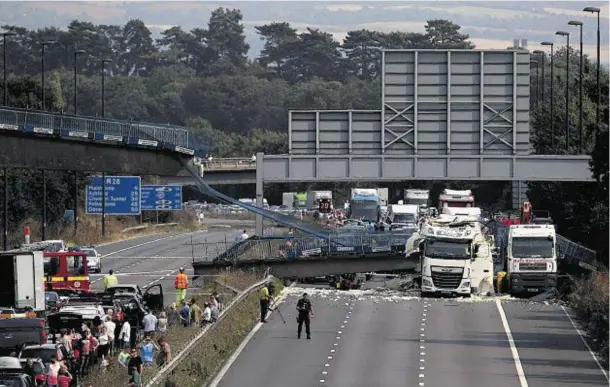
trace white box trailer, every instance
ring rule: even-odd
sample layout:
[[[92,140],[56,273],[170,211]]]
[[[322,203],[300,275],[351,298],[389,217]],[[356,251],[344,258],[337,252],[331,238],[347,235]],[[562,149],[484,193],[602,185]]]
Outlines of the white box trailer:
[[[293,209],[295,206],[295,192],[286,192],[282,193],[282,205],[288,208],[289,209]]]
[[[42,312],[45,310],[44,271],[43,251],[26,252],[24,251],[10,251],[0,253],[0,270],[3,274],[3,279],[0,283],[0,305],[20,309],[30,308],[36,312]]]

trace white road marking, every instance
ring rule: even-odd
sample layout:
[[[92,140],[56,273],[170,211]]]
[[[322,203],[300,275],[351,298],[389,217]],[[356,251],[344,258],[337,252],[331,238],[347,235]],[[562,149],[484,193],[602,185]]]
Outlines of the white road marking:
[[[567,317],[586,347],[603,374],[606,378],[607,380],[609,379],[608,375],[606,371],[600,363],[597,357],[588,344],[583,334],[583,333],[577,326],[573,320],[569,313],[563,305],[560,305],[561,309],[563,310]]]
[[[495,302],[508,340],[510,349],[513,357],[517,373],[521,387],[528,387],[528,383],[525,376],[523,368],[521,363],[516,345],[512,335],[508,321],[500,300],[496,300]]]
[[[207,387],[217,387],[236,360],[241,353],[245,348],[248,343],[256,333],[264,324],[259,321],[248,334],[229,358]],[[286,297],[286,295],[283,290],[278,296],[275,302],[276,307],[283,302]],[[267,314],[267,318],[271,315],[272,311],[270,310]],[[293,282],[289,287],[293,287],[297,282]]]

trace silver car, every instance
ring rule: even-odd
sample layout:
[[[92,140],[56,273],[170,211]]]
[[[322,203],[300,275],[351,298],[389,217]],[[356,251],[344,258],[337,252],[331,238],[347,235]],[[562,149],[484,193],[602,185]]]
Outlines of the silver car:
[[[81,248],[80,251],[87,253],[87,260],[88,268],[89,272],[94,273],[101,273],[102,269],[101,255],[92,247],[85,248]]]

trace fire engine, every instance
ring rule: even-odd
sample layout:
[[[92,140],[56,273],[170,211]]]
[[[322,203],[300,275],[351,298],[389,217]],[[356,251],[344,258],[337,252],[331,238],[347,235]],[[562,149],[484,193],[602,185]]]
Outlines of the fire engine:
[[[87,253],[78,251],[55,251],[51,244],[44,242],[37,243],[21,246],[20,250],[25,251],[43,251],[44,277],[44,287],[46,291],[54,291],[61,295],[67,295],[83,293],[89,293],[91,289],[90,279],[88,271],[87,257]]]

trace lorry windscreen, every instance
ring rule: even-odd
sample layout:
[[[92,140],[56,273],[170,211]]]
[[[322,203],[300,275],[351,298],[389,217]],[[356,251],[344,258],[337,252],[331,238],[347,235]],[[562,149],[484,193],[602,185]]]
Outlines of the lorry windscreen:
[[[350,202],[350,219],[358,219],[362,218],[367,220],[376,221],[378,220],[380,209],[378,204],[376,201],[358,200],[354,200]]]
[[[424,255],[425,257],[441,259],[470,259],[470,242],[465,242],[441,241],[435,240],[437,241],[428,241],[425,245]]]
[[[516,237],[512,239],[512,256],[515,258],[551,258],[554,256],[553,251],[553,241],[549,240],[545,237]]]
[[[415,223],[416,221],[415,216],[412,214],[395,214],[393,218],[393,223]]]

